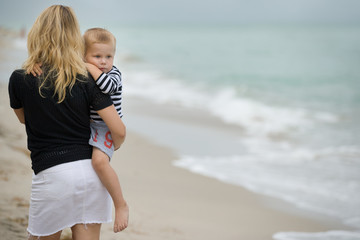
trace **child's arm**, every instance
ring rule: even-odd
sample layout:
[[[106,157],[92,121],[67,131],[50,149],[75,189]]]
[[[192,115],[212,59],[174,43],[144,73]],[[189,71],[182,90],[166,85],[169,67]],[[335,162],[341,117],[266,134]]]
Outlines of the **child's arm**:
[[[96,82],[97,80],[103,72],[98,68],[94,65],[90,63],[85,63],[87,68],[87,69],[91,75],[94,79]]]
[[[106,94],[113,94],[121,90],[122,84],[121,73],[115,66],[110,72],[106,73],[103,72],[94,65],[89,63],[86,63],[87,68],[90,73],[95,80],[101,91]]]
[[[35,77],[40,76],[42,73],[41,65],[43,64],[40,63],[35,63],[35,65],[34,65],[32,70],[30,71],[25,72],[28,74],[32,73],[31,74]]]

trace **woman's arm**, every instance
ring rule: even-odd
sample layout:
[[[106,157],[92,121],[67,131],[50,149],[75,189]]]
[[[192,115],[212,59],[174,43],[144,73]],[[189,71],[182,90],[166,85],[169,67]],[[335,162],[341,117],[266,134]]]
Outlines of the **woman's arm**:
[[[20,109],[13,109],[16,115],[20,122],[20,123],[25,124],[25,122],[24,109],[22,108],[18,108]]]
[[[117,150],[121,145],[124,142],[126,134],[126,128],[124,124],[118,114],[114,106],[115,105],[110,106],[98,111],[97,112],[106,124],[110,131],[114,145],[114,149]]]

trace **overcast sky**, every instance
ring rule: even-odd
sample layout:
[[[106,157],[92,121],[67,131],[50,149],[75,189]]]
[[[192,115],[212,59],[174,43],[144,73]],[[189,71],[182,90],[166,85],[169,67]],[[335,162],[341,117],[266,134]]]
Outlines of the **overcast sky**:
[[[130,0],[126,1],[118,0],[65,0],[61,1],[37,0],[0,0],[0,26],[19,28],[23,26],[30,27],[38,15],[47,7],[53,4],[62,4],[72,6],[79,19],[81,26],[85,26],[105,25],[109,23],[124,24],[161,24],[165,23],[174,24],[186,24],[190,23],[209,24],[221,24],[232,23],[236,24],[249,23],[260,23],[264,24],[273,23],[343,23],[347,24],[351,23],[360,23],[360,0],[215,0],[180,0],[176,1],[170,0]]]

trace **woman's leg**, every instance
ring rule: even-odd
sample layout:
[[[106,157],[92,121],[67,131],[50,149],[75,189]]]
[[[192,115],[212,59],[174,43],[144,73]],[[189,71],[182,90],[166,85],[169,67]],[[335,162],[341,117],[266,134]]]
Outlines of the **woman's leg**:
[[[61,235],[62,231],[60,231],[56,233],[48,236],[41,236],[41,237],[29,235],[28,240],[59,240]]]
[[[72,227],[71,226],[72,234],[72,239],[75,240],[99,240],[100,238],[100,234],[101,224],[77,224]]]

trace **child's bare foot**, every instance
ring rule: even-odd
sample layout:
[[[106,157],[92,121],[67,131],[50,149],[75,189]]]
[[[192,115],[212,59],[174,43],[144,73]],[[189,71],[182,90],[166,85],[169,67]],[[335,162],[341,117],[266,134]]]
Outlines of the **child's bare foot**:
[[[125,204],[119,207],[115,208],[115,214],[114,229],[113,229],[115,233],[119,232],[127,228],[128,224],[129,214],[129,209],[127,204],[125,202]]]

